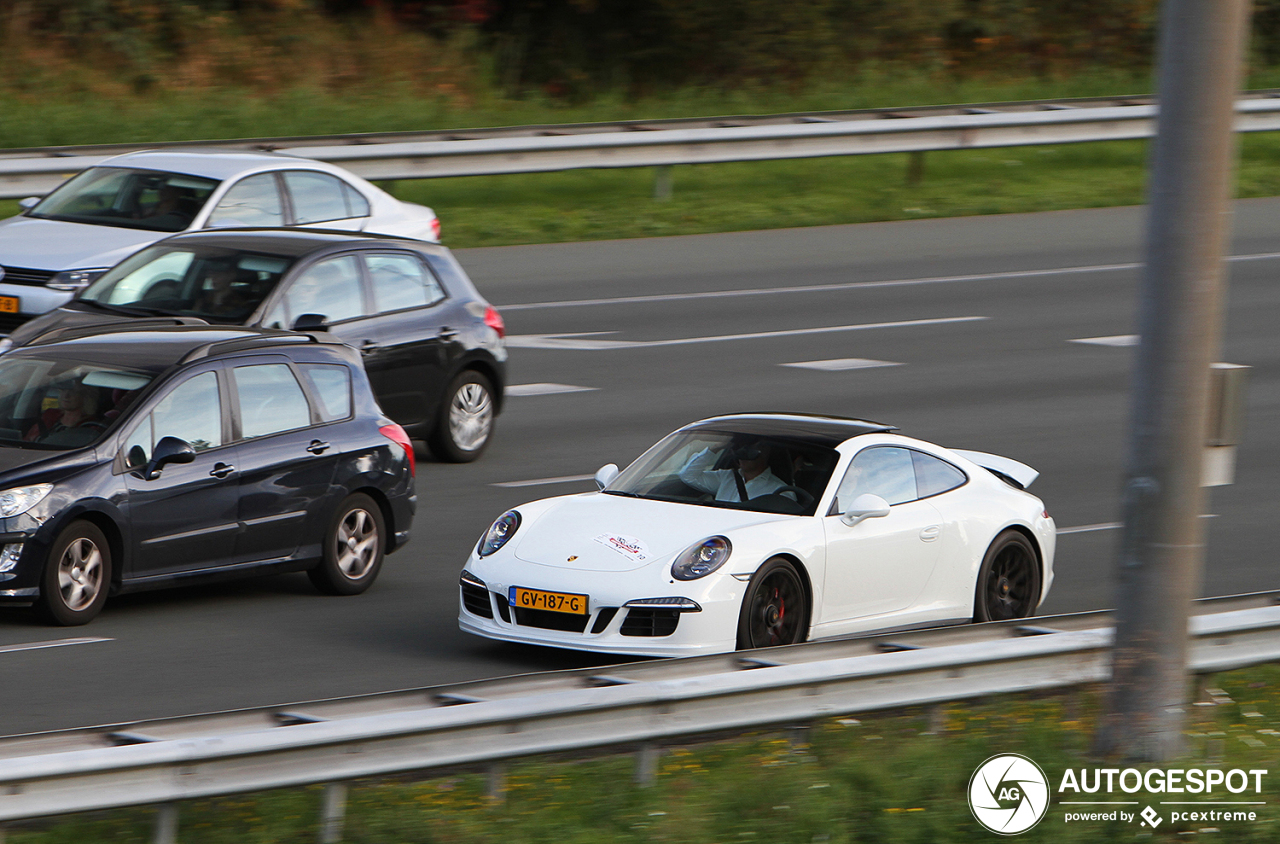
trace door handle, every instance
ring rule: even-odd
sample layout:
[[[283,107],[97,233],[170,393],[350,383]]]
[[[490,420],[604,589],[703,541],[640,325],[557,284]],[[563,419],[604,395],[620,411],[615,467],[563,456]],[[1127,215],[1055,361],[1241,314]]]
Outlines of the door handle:
[[[218,462],[209,473],[212,476],[221,479],[225,478],[235,471],[235,467],[229,464]]]
[[[941,527],[937,525],[933,525],[923,529],[920,534],[922,541],[928,542],[937,539],[941,532]]]
[[[376,342],[370,339],[365,339],[360,345],[359,349],[362,354],[369,354],[380,349],[380,345]]]
[[[307,446],[306,451],[318,455],[330,448],[330,444],[319,440],[314,440]]]
[[[449,341],[455,339],[458,332],[448,327],[441,327],[437,336],[441,341]]]

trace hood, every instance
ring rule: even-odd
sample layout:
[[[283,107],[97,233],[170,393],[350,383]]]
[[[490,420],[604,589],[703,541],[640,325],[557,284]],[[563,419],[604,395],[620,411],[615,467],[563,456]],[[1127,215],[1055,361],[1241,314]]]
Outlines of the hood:
[[[695,505],[639,499],[601,493],[590,493],[560,499],[517,534],[514,555],[522,560],[563,569],[612,572],[632,571],[658,562],[665,563],[694,543],[709,536],[728,533],[746,526],[789,518],[785,516]]]
[[[54,271],[109,268],[137,250],[172,234],[117,227],[64,222],[19,216],[0,222],[0,265]]]
[[[96,453],[92,447],[76,449],[71,451],[53,451],[0,444],[0,490],[58,479],[73,470],[93,463],[96,459]]]
[[[98,324],[123,322],[131,319],[131,317],[84,309],[60,307],[27,322],[15,329],[9,336],[15,346],[22,346],[44,332],[59,328],[77,327]]]

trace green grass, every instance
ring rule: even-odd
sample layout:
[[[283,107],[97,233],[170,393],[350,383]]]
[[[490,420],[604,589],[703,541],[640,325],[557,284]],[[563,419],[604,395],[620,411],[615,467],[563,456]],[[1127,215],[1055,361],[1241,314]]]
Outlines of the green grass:
[[[773,732],[666,751],[654,785],[641,789],[632,784],[633,758],[625,756],[573,761],[528,760],[510,765],[502,801],[489,798],[484,775],[464,774],[417,781],[403,779],[353,784],[348,805],[345,841],[351,844],[486,844],[546,844],[758,842],[915,844],[995,840],[972,818],[964,796],[970,776],[980,763],[998,752],[1016,752],[1034,759],[1046,772],[1055,796],[1065,768],[1108,767],[1088,755],[1095,698],[1081,692],[1047,697],[1014,697],[946,706],[941,731],[932,735],[927,712],[822,721],[799,740]],[[1273,792],[1280,765],[1280,665],[1221,674],[1216,680],[1233,702],[1205,709],[1194,707],[1188,758],[1168,767],[1266,768],[1260,813],[1258,823],[1222,824],[1222,841],[1280,842]],[[322,790],[316,787],[181,804],[179,840],[186,844],[279,844],[315,841]],[[11,828],[7,844],[79,844],[92,841],[143,842],[150,840],[151,809],[135,809]],[[1066,823],[1056,801],[1039,826],[1018,840],[1067,842],[1128,841],[1146,832],[1136,824]],[[1209,824],[1162,824],[1153,840],[1180,841]],[[1139,793],[1153,803],[1162,798]]]

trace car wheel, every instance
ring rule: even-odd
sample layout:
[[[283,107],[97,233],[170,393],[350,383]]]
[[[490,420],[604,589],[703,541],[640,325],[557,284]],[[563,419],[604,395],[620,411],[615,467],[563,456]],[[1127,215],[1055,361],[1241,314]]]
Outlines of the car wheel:
[[[66,626],[83,625],[96,617],[104,605],[111,580],[111,556],[109,544],[99,527],[85,521],[78,521],[65,528],[52,545],[42,577],[40,607],[47,619],[55,624]]]
[[[799,574],[790,562],[779,556],[767,561],[752,577],[744,597],[738,627],[737,648],[744,649],[803,642],[807,636],[810,611],[808,598]]]
[[[441,405],[440,413],[428,442],[433,454],[441,461],[458,463],[474,461],[482,453],[491,436],[494,424],[495,410],[492,386],[485,376],[473,370],[461,372],[450,384]]]
[[[1007,531],[997,536],[986,553],[978,576],[975,594],[974,621],[979,622],[1029,617],[1038,606],[1041,590],[1041,572],[1035,549],[1026,536],[1016,531]]]
[[[335,512],[324,537],[321,563],[307,572],[312,582],[322,593],[334,595],[355,595],[366,591],[378,576],[384,553],[386,532],[382,511],[373,499],[362,493],[356,493],[345,499]]]

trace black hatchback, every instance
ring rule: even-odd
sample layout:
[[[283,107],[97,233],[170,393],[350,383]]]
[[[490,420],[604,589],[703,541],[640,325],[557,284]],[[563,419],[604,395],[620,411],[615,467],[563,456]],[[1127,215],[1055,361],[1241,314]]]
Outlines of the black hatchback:
[[[174,325],[181,320],[157,319],[62,331],[0,356],[0,604],[38,605],[52,622],[69,625],[91,621],[110,594],[230,577],[304,569],[321,592],[357,595],[377,577],[384,556],[406,543],[416,503],[412,443],[403,429],[380,411],[356,351],[327,336],[244,328]]]
[[[0,343],[0,351],[25,344],[54,329],[120,319],[163,316],[197,318],[212,324],[327,331],[360,351],[373,390],[385,412],[414,438],[426,440],[437,459],[452,462],[473,461],[485,449],[502,406],[505,376],[504,324],[496,309],[483,299],[447,247],[420,241],[362,233],[297,229],[221,229],[181,234],[153,244],[114,267],[67,304],[21,326]]]

